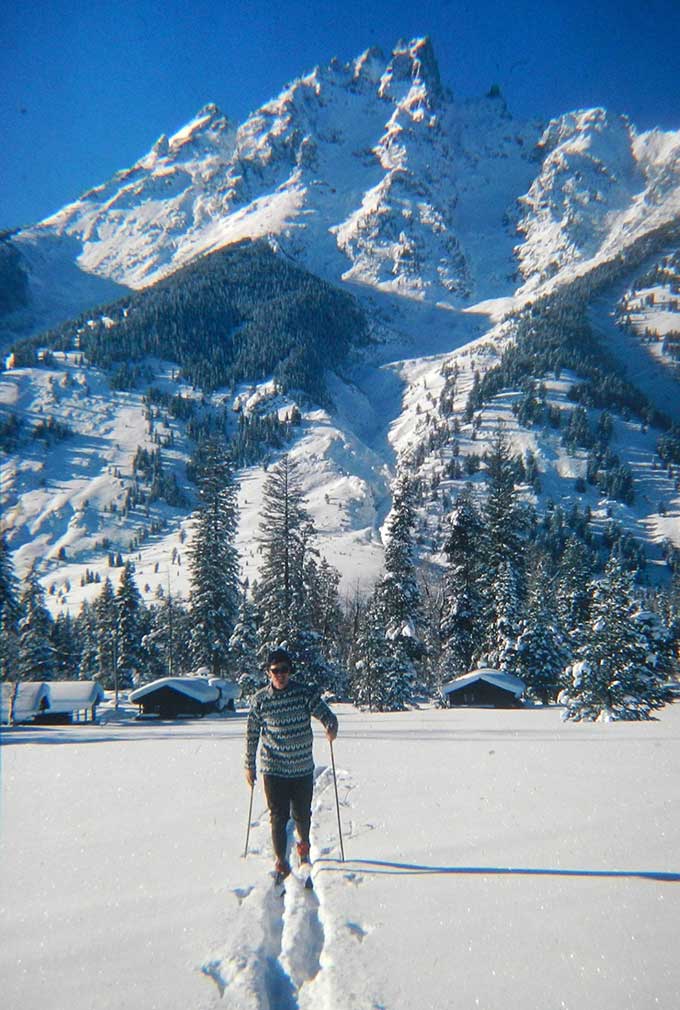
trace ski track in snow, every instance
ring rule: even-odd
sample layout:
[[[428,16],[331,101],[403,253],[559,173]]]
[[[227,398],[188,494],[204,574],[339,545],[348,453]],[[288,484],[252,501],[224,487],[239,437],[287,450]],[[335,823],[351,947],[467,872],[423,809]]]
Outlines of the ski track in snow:
[[[307,890],[294,872],[286,881],[284,895],[277,893],[267,872],[271,861],[268,814],[265,809],[252,820],[249,853],[259,880],[250,886],[231,889],[238,906],[229,923],[229,933],[221,949],[207,957],[200,969],[217,987],[219,1000],[211,1005],[222,1010],[333,1010],[336,1006],[332,973],[333,958],[327,940],[336,926],[326,904],[329,896],[323,876],[315,875],[315,888]],[[331,768],[317,768],[312,815],[312,855],[327,862],[335,860],[335,845],[319,849],[314,846],[315,835],[337,838],[334,786]],[[353,787],[346,772],[337,770],[338,783],[342,796],[340,802],[347,818],[348,797]],[[343,928],[358,943],[362,943],[371,930],[357,921],[347,921]],[[361,878],[350,872],[341,875],[344,886],[359,886]],[[349,836],[353,836],[354,826],[349,820]]]

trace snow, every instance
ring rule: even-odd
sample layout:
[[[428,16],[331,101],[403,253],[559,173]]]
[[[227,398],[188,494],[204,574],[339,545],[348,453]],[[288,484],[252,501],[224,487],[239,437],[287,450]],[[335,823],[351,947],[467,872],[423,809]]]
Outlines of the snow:
[[[13,707],[13,717],[16,722],[33,718],[43,708],[49,706],[50,698],[50,689],[46,683],[26,682],[18,684]],[[4,724],[9,722],[15,685],[7,682],[0,684],[0,721]]]
[[[478,680],[482,680],[513,693],[518,699],[524,693],[525,685],[520,679],[512,675],[498,670],[482,668],[455,679],[443,685],[442,690],[443,694],[450,694]]]
[[[173,725],[148,725],[119,720],[96,726],[19,727],[3,733],[3,826],[0,863],[3,931],[0,958],[6,1005],[31,1010],[155,1008],[166,1010],[367,1010],[421,1007],[425,1010],[585,1010],[643,1010],[676,1007],[680,998],[680,964],[677,957],[680,820],[675,795],[680,766],[680,706],[666,707],[654,723],[563,724],[559,708],[504,711],[430,708],[380,716],[339,705],[340,733],[334,746],[346,862],[340,862],[334,792],[327,745],[320,731],[316,741],[317,777],[312,832],[315,890],[311,896],[290,880],[284,901],[273,898],[267,875],[271,862],[266,809],[260,786],[256,788],[248,858],[242,859],[249,797],[242,773],[244,714]]]
[[[88,708],[99,703],[104,700],[105,694],[100,684],[92,681],[56,681],[47,684],[49,695],[49,705],[48,712],[53,713],[59,713],[70,712]]]
[[[217,700],[221,693],[220,687],[223,682],[226,689],[226,683],[218,680],[210,681],[206,678],[194,677],[165,677],[146,684],[130,693],[129,700],[136,703],[148,695],[164,687],[168,687],[197,701],[204,702],[212,702]]]

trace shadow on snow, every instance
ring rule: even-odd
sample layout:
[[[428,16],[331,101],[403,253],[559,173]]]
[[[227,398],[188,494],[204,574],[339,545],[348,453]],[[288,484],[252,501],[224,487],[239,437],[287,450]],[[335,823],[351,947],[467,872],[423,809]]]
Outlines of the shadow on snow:
[[[366,874],[385,875],[458,875],[503,876],[541,876],[620,879],[640,879],[661,882],[680,882],[680,872],[673,872],[650,870],[598,870],[580,869],[480,866],[443,866],[365,859],[352,859],[343,864],[320,866],[327,860],[319,859],[317,862],[318,872],[341,872],[349,866],[356,867]]]

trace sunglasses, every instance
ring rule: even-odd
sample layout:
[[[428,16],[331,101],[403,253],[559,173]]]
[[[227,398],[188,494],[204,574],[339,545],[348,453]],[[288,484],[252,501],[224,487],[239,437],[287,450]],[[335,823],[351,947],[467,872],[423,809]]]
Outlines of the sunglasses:
[[[290,672],[290,667],[287,665],[282,665],[278,666],[273,666],[269,668],[272,674],[277,675]]]

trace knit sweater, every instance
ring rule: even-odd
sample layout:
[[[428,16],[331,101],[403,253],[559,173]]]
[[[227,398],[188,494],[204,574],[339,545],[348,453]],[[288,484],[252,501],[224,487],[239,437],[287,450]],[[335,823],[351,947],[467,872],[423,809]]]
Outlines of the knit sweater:
[[[257,748],[260,742],[260,769],[262,773],[291,778],[311,774],[314,769],[312,746],[313,740],[311,717],[319,719],[327,729],[337,729],[337,719],[326,703],[321,700],[319,691],[291,680],[283,690],[275,690],[271,684],[256,692],[252,700],[247,722],[245,767],[255,773]]]

